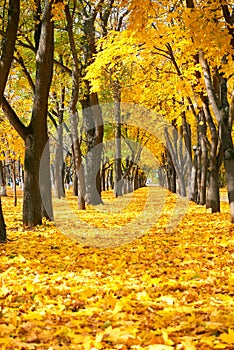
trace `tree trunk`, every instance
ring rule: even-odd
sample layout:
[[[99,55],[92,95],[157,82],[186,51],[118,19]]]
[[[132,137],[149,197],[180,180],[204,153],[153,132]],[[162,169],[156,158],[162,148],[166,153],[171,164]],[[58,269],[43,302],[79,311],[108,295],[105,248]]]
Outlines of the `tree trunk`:
[[[74,165],[73,181],[73,196],[79,197],[78,196],[78,178],[75,167]]]
[[[188,188],[188,196],[190,196],[191,175],[192,167],[192,150],[191,131],[191,127],[189,123],[187,121],[185,112],[183,112],[182,115],[182,130],[180,142],[184,143],[185,147],[185,151],[187,154],[187,163],[185,166],[186,168]],[[186,195],[186,185],[184,185],[185,187],[185,197]]]
[[[64,107],[65,89],[66,88],[62,87],[61,92],[61,100],[60,107],[58,104],[58,109],[57,113],[58,117],[58,124],[56,129],[57,135],[56,142],[55,163],[55,182],[54,180],[55,186],[54,190],[55,194],[55,197],[59,199],[63,197],[65,197],[64,178],[64,167],[63,146],[63,115]]]
[[[115,167],[115,176],[114,193],[115,197],[122,196],[122,172],[121,165],[122,161],[121,148],[121,111],[120,107],[121,99],[121,94],[119,85],[116,83],[113,94],[114,96],[114,104],[115,124],[116,122],[115,131],[115,163],[114,161]]]
[[[25,139],[25,181],[23,207],[23,223],[27,226],[33,226],[42,223],[42,219],[45,214],[52,219],[52,203],[51,192],[50,173],[49,148],[47,130],[47,116],[48,98],[53,72],[53,23],[51,20],[51,9],[52,5],[50,1],[46,0],[42,19],[42,23],[39,44],[36,57],[36,73],[35,94],[31,122],[27,129],[28,133]]]
[[[228,198],[230,206],[231,222],[234,223],[234,160],[233,158],[227,159],[228,158],[224,159],[224,164],[226,172],[226,177],[228,193]]]
[[[170,192],[175,193],[176,193],[176,173],[169,151],[166,152],[167,158],[167,164],[166,168],[167,182],[168,186],[167,187]]]
[[[189,199],[194,202],[197,202],[198,184],[198,160],[197,147],[194,147],[194,157],[191,171],[190,182],[190,195]]]
[[[6,243],[6,238],[7,240],[6,233],[6,227],[3,215],[1,201],[1,196],[0,198],[0,243]]]
[[[208,155],[206,143],[205,138],[205,136],[204,135],[201,139],[201,173],[200,186],[199,203],[200,205],[204,205],[206,202],[206,195],[207,181],[207,177],[208,159]]]
[[[180,196],[185,197],[186,195],[186,190],[185,175],[187,170],[186,167],[186,158],[188,161],[188,150],[184,146],[182,138],[182,135],[179,135],[177,129],[173,126],[172,132],[172,136],[170,137],[168,129],[166,127],[165,130],[166,146],[170,154],[172,162],[176,172],[177,181],[178,185],[178,190],[177,190],[180,195]]]
[[[39,135],[32,134],[27,136],[25,143],[25,160],[24,164],[25,174],[24,195],[23,202],[23,224],[30,227],[36,225],[40,225],[42,222],[42,210],[43,210],[41,194],[39,182],[40,170],[40,164],[42,153],[42,151],[46,145],[46,142],[41,143],[42,139]]]
[[[85,100],[82,101],[83,118],[86,134],[87,147],[86,162],[86,199],[88,204],[97,205],[102,203],[101,194],[101,158],[103,146],[102,142],[103,140],[103,129],[102,112],[98,102],[95,106],[96,97],[94,95],[91,102],[91,95],[87,95]]]
[[[64,163],[63,156],[63,128],[62,124],[59,124],[57,128],[57,137],[56,144],[55,163],[55,178],[54,183],[55,181],[55,187],[54,189],[55,193],[55,197],[59,199],[63,197],[65,197],[64,183],[63,170],[63,161]]]
[[[5,173],[2,160],[0,160],[0,196],[5,196],[7,195],[6,190],[6,182]]]
[[[15,47],[15,42],[17,37],[17,33],[20,13],[20,0],[9,0],[8,7],[8,18],[7,29],[1,44],[0,70],[0,106],[2,105],[4,94],[4,92],[10,69],[12,63]],[[4,219],[2,210],[1,201],[1,196],[0,199],[0,243],[6,243],[6,231]],[[3,182],[1,185],[1,192],[3,189],[3,195],[5,186]]]
[[[78,118],[77,105],[79,93],[79,85],[80,81],[79,70],[79,64],[76,46],[75,40],[73,32],[73,21],[72,17],[70,13],[69,7],[66,3],[65,10],[67,22],[67,27],[70,45],[72,53],[73,60],[72,79],[72,94],[70,102],[70,108],[69,112],[70,116],[71,132],[72,147],[73,153],[75,174],[78,179],[78,209],[83,210],[85,209],[85,183],[83,166],[82,161],[82,155],[80,146],[80,142],[78,132]],[[74,184],[75,187],[75,181]]]
[[[78,194],[78,209],[81,210],[85,210],[85,197],[86,193],[85,186],[85,179],[84,170],[82,162],[82,156],[80,147],[80,143],[78,135],[78,123],[77,110],[73,115],[72,108],[70,111],[70,118],[72,133],[71,132],[72,138],[72,149],[74,161],[74,173],[73,190],[73,194]]]
[[[206,196],[207,180],[208,158],[207,144],[208,142],[206,132],[207,134],[207,124],[204,111],[205,110],[201,109],[198,115],[197,125],[198,135],[198,142],[197,151],[196,149],[195,155],[197,159],[197,194],[196,201],[197,203],[202,205],[206,204]]]
[[[1,44],[1,48],[0,69],[0,105],[1,105],[5,87],[13,58],[15,47],[15,43],[17,36],[18,25],[20,12],[20,0],[9,0],[8,9],[8,23],[6,33],[4,36],[4,40]]]
[[[16,180],[16,171],[15,162],[14,159],[11,163],[12,180],[13,181],[12,186],[13,184],[14,201],[14,206],[17,206],[17,195]]]

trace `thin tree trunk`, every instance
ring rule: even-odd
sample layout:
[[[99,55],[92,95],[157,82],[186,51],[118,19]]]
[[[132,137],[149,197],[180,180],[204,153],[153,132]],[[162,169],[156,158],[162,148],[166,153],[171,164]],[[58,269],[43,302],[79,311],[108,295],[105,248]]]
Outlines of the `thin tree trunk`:
[[[206,202],[206,195],[207,181],[207,177],[208,159],[208,155],[206,141],[206,136],[204,135],[202,135],[201,140],[201,176],[200,189],[199,204],[204,205]]]
[[[197,194],[196,201],[197,203],[202,205],[206,204],[206,197],[207,179],[208,159],[207,144],[208,142],[206,133],[207,127],[207,125],[205,115],[203,109],[201,109],[198,115],[198,123],[197,127],[198,133],[198,146],[195,154],[197,158]]]
[[[122,161],[121,148],[121,111],[120,107],[121,99],[121,94],[119,86],[117,82],[114,88],[114,104],[115,124],[116,122],[115,131],[115,176],[114,193],[115,197],[122,196],[122,172],[121,165]]]
[[[57,108],[58,124],[56,127],[57,136],[56,141],[55,163],[55,180],[54,182],[55,186],[54,190],[55,194],[55,197],[59,199],[63,197],[65,197],[64,178],[64,167],[63,146],[63,120],[64,108],[65,92],[65,88],[66,87],[62,86],[61,91],[61,96],[60,103],[57,103]]]
[[[72,18],[70,12],[69,7],[66,3],[65,10],[67,22],[67,26],[69,38],[69,41],[72,53],[73,60],[72,79],[72,94],[70,102],[70,111],[69,109],[71,128],[72,147],[73,151],[74,163],[75,174],[78,179],[78,207],[81,211],[85,209],[85,183],[83,166],[82,161],[82,156],[78,132],[78,114],[76,105],[77,105],[79,93],[79,84],[80,80],[79,71],[79,64],[75,40],[72,28],[73,24]]]
[[[6,227],[3,215],[1,201],[1,195],[0,198],[0,243],[6,243],[7,238],[6,233]]]
[[[190,195],[189,199],[194,202],[197,202],[198,183],[198,158],[197,160],[198,156],[197,147],[194,147],[194,157],[191,171],[190,186]]]
[[[14,206],[17,206],[17,195],[16,180],[16,174],[15,161],[13,160],[11,164],[12,178],[13,182],[13,186],[14,200]]]
[[[7,29],[5,34],[4,39],[1,44],[0,70],[0,107],[2,104],[4,96],[4,92],[10,69],[12,63],[16,40],[20,13],[20,0],[9,0],[8,9],[8,18]],[[1,201],[1,196],[0,199],[0,243],[6,243],[6,229],[2,210]]]
[[[56,144],[55,163],[55,178],[54,183],[55,181],[55,187],[54,189],[55,193],[55,197],[59,199],[63,197],[65,197],[64,183],[63,174],[63,127],[62,123],[59,122],[59,124],[57,128],[57,137]]]
[[[3,165],[3,161],[1,159],[0,161],[0,196],[5,196],[7,195],[6,188],[6,182],[5,173]]]

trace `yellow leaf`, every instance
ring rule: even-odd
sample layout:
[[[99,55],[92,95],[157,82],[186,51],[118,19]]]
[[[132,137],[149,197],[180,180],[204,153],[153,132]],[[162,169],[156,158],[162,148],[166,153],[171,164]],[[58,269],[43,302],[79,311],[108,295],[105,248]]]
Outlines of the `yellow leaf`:
[[[219,338],[223,341],[229,344],[234,344],[234,330],[233,330],[229,328],[228,331],[228,333],[225,333],[221,334]]]
[[[29,312],[29,313],[24,315],[24,320],[43,320],[44,318],[44,317],[43,313],[35,312]]]
[[[166,345],[162,344],[154,344],[152,345],[148,345],[150,346],[146,347],[146,349],[151,350],[171,350],[175,349],[171,346]]]

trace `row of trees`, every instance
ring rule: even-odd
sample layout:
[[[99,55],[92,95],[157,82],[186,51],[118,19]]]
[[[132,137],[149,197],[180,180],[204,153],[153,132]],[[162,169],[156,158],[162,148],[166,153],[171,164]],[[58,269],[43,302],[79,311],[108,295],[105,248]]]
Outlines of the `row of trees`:
[[[113,0],[69,2],[44,0],[16,1],[1,1],[0,7],[1,13],[1,69],[0,73],[1,85],[1,98],[0,102],[4,115],[9,121],[23,141],[25,150],[24,157],[24,180],[23,223],[27,226],[33,226],[41,223],[43,217],[51,219],[53,215],[51,192],[49,140],[49,128],[54,136],[53,128],[56,128],[55,145],[55,166],[56,192],[58,197],[63,196],[62,169],[64,165],[63,155],[64,149],[64,130],[68,128],[75,176],[79,178],[78,187],[79,208],[84,210],[86,202],[90,204],[98,204],[102,202],[101,195],[101,175],[100,168],[103,144],[103,135],[104,131],[102,111],[100,107],[97,93],[91,91],[89,81],[85,79],[86,69],[94,59],[97,40],[106,36],[109,29],[121,28],[126,13],[120,13],[118,6]],[[3,217],[1,215],[1,240],[6,241]],[[85,153],[85,170],[81,156]],[[79,124],[79,116],[83,118]],[[80,133],[78,127],[83,129]],[[121,194],[116,191],[116,195]]]
[[[141,6],[137,1],[133,0],[128,4],[129,17],[126,30],[119,33],[111,32],[101,44],[101,49],[97,55],[96,59],[89,69],[87,75],[90,80],[94,91],[102,91],[107,84],[110,90],[118,83],[123,101],[134,101],[151,109],[158,113],[160,122],[155,118],[155,124],[160,126],[163,119],[165,124],[163,139],[164,149],[158,156],[161,162],[160,175],[162,181],[166,174],[166,182],[170,190],[179,192],[184,197],[187,193],[189,198],[201,204],[205,204],[214,212],[220,211],[219,184],[219,173],[222,163],[225,170],[231,216],[231,221],[234,222],[234,155],[232,134],[234,102],[233,95],[234,22],[233,7],[231,1],[162,1],[158,2],[146,1]]]
[[[169,188],[184,196],[188,193],[189,199],[212,208],[212,212],[219,211],[219,168],[223,162],[225,168],[232,223],[234,220],[234,154],[232,136],[233,114],[233,76],[234,38],[232,4],[228,0],[212,1],[166,1],[154,2],[147,0],[141,5],[136,0],[115,2],[111,0],[87,1],[38,0],[18,1],[0,1],[1,23],[0,101],[4,115],[8,119],[24,142],[24,182],[23,223],[30,226],[42,223],[42,217],[53,218],[50,172],[49,132],[53,134],[54,142],[56,191],[58,198],[64,194],[61,174],[64,166],[64,152],[67,137],[70,143],[75,175],[78,180],[78,191],[79,209],[85,209],[85,203],[101,204],[101,162],[103,151],[104,124],[103,119],[104,114],[103,103],[112,102],[113,108],[111,113],[115,138],[115,195],[121,195],[123,180],[128,172],[122,169],[122,140],[126,129],[131,130],[133,124],[136,130],[134,138],[140,149],[148,145],[160,164],[160,168],[167,176]],[[2,240],[5,241],[4,223],[2,219]],[[137,150],[129,143],[129,148],[136,156]],[[140,161],[130,158],[129,166]],[[129,106],[133,102],[135,108]],[[144,106],[143,112],[139,106]]]

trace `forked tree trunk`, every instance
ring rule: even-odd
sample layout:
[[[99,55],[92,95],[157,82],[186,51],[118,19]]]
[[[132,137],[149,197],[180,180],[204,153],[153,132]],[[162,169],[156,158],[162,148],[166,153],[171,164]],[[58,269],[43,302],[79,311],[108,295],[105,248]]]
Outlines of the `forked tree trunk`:
[[[31,121],[27,131],[27,136],[25,140],[25,183],[24,190],[23,213],[23,221],[26,226],[33,226],[42,223],[43,216],[52,218],[52,203],[51,192],[50,173],[49,150],[47,128],[47,118],[48,98],[53,72],[53,23],[51,20],[51,13],[52,3],[48,0],[46,0],[41,25],[42,23],[39,44],[36,57],[36,73],[35,94]],[[39,176],[43,179],[41,183],[43,187],[40,188]],[[43,166],[40,162],[43,154]]]
[[[223,150],[224,159],[224,163],[226,174],[228,194],[230,209],[231,222],[234,222],[234,150],[231,131],[232,131],[233,114],[234,104],[234,98],[232,95],[231,106],[229,106],[227,99],[227,82],[225,78],[217,72],[216,77],[219,82],[219,87],[221,95],[221,108],[218,104],[216,100],[208,66],[202,52],[200,52],[200,61],[203,69],[208,96],[213,110],[219,125],[220,136]]]
[[[23,224],[31,227],[42,223],[43,216],[52,218],[52,202],[50,176],[50,169],[47,128],[47,117],[48,97],[52,78],[53,68],[53,23],[51,20],[51,13],[52,3],[48,0],[46,0],[43,14],[41,22],[41,28],[39,44],[36,56],[36,73],[35,92],[31,120],[29,126],[25,127],[20,120],[5,98],[3,100],[3,110],[19,134],[24,139],[25,145],[25,154],[24,173],[25,179],[24,188],[23,211]],[[40,182],[42,186],[40,189]]]

